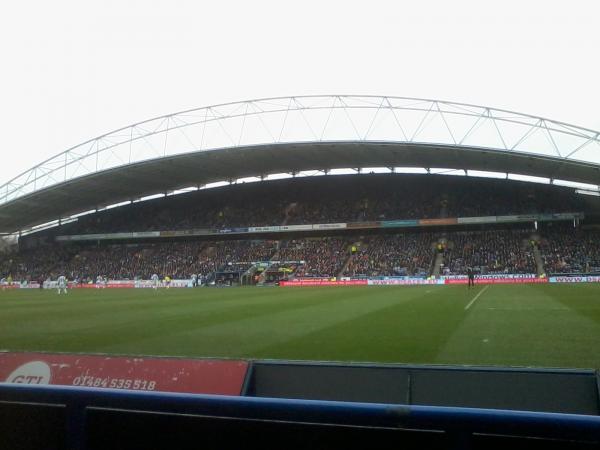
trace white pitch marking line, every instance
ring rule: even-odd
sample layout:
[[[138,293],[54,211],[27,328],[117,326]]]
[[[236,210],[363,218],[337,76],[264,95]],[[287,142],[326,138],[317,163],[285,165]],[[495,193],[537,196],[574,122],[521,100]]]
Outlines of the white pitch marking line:
[[[467,310],[471,307],[478,298],[488,289],[490,285],[486,285],[470,302],[466,305],[464,309]]]

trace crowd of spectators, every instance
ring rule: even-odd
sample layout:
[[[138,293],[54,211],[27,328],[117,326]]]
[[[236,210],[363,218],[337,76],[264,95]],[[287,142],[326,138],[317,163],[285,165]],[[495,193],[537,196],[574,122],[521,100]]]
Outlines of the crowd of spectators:
[[[541,241],[540,246],[546,273],[551,274],[580,273],[600,273],[600,231],[589,231],[577,230],[571,227],[556,227],[557,229],[545,232]]]
[[[77,222],[64,225],[51,233],[65,234],[205,228],[216,229],[271,225],[369,221],[397,219],[418,219],[551,212],[582,211],[584,206],[576,195],[564,188],[526,183],[510,183],[500,180],[424,175],[361,175],[289,179],[216,188],[141,202],[80,217]]]
[[[385,276],[429,276],[437,253],[444,255],[440,275],[465,274],[468,267],[481,274],[520,273],[537,273],[534,245],[539,247],[546,273],[600,273],[600,231],[585,231],[557,226],[539,233],[540,237],[532,241],[532,231],[509,230],[467,231],[444,233],[408,233],[392,235],[373,235],[360,238],[350,237],[301,238],[281,240],[249,240],[166,242],[151,244],[117,244],[94,246],[48,245],[12,253],[0,253],[0,278],[11,276],[13,280],[39,281],[64,275],[71,280],[93,281],[98,275],[112,279],[149,279],[154,272],[161,277],[188,278],[194,273],[204,277],[219,273],[236,273],[242,275],[258,262],[280,261],[270,269],[284,273],[286,277]]]
[[[447,217],[468,217],[537,213],[578,212],[584,210],[585,206],[579,196],[568,190],[546,185],[537,185],[529,183],[507,184],[501,184],[503,180],[490,180],[482,183],[470,178],[466,178],[457,189],[449,184],[442,194],[442,202],[447,208]]]
[[[269,261],[275,250],[275,243],[268,241],[226,241],[224,242],[186,242],[130,245],[110,245],[97,247],[53,246],[46,246],[18,253],[4,255],[0,256],[0,279],[10,276],[15,280],[42,281],[48,278],[56,279],[60,275],[64,275],[71,280],[93,281],[99,276],[115,279],[149,279],[153,273],[164,277],[188,279],[192,274],[198,274],[204,277],[215,272],[238,272],[247,270],[255,261]]]
[[[48,245],[29,250],[17,251],[6,253],[0,253],[0,278],[6,278],[11,277],[15,280],[40,281],[60,272],[64,272],[66,268],[66,263],[74,257],[76,252],[73,248]]]
[[[189,199],[173,197],[164,199],[160,201],[150,201],[129,205],[126,212],[118,208],[82,217],[76,225],[64,227],[69,233],[78,234],[105,232],[172,230],[202,228],[216,229],[279,224],[284,220],[284,205],[278,202],[269,202],[262,204],[260,199],[241,194],[233,196],[225,202],[205,195],[200,202],[184,201]]]
[[[352,257],[344,273],[345,276],[424,276],[428,275],[433,261],[436,238],[432,233],[416,233],[409,234],[386,236],[375,236],[362,240]]]
[[[423,186],[421,190],[415,191],[408,196],[405,190],[388,190],[383,193],[366,190],[355,189],[348,191],[341,191],[334,189],[320,193],[318,197],[314,196],[295,203],[295,207],[290,210],[288,224],[302,224],[348,222],[359,222],[398,219],[424,219],[440,217],[440,211],[441,205],[438,194]]]
[[[334,277],[338,275],[349,255],[349,247],[351,240],[342,238],[322,238],[320,239],[295,239],[281,242],[278,254],[278,260],[285,262],[295,262],[299,263],[295,271],[295,276],[302,277]]]
[[[531,231],[502,230],[495,230],[491,231],[469,232],[452,233],[447,235],[444,247],[444,267],[441,272],[448,275],[465,274],[469,266],[477,273],[484,274],[496,274],[505,273],[522,274],[526,273],[531,274],[536,273],[536,265],[531,244],[529,240],[531,236]]]
[[[246,272],[254,263],[270,261],[276,251],[277,241],[228,241],[226,242],[211,244],[206,253],[204,263],[209,273],[211,263],[214,271],[221,272]]]
[[[167,243],[94,246],[83,247],[71,246],[46,246],[17,253],[0,255],[0,279],[10,276],[15,280],[42,281],[48,278],[55,279],[60,275],[64,275],[71,280],[94,281],[98,275],[112,279],[149,279],[154,272],[161,277],[182,278],[187,279],[194,273],[206,278],[209,274],[230,272],[243,273],[256,263],[271,261],[279,250],[279,260],[303,261],[294,266],[297,276],[336,276],[344,263],[348,242],[340,237],[319,239],[300,239],[280,242],[267,240],[247,241],[203,241]]]

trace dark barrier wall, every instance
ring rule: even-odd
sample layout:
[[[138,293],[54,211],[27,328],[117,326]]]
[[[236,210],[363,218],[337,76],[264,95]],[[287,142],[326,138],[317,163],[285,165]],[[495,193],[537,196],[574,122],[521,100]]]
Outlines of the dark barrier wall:
[[[289,448],[341,450],[360,449],[503,449],[510,448],[545,449],[593,449],[600,445],[600,420],[598,416],[430,406],[355,403],[207,395],[40,385],[10,384],[0,383],[0,449],[64,449],[72,450],[119,449],[135,450],[259,448],[263,450]]]
[[[0,450],[9,449],[30,449],[61,450],[67,447],[66,413],[64,405],[41,404],[33,402],[21,403],[16,401],[8,402],[2,401],[0,396]]]
[[[406,430],[387,428],[371,428],[310,423],[245,419],[223,417],[167,414],[92,408],[87,411],[87,450],[99,450],[125,448],[129,450],[168,449],[186,450],[209,449],[276,449],[281,450],[290,448],[301,449],[368,449],[375,445],[377,449],[397,449],[402,448],[439,449],[448,448],[451,440],[447,433],[441,432]]]
[[[408,370],[395,368],[346,366],[317,364],[275,363],[257,363],[253,363],[246,395],[250,396],[323,400],[406,404],[410,404],[410,374]]]
[[[411,404],[422,405],[456,406],[568,413],[598,415],[600,412],[596,374],[592,372],[586,374],[566,373],[550,371],[538,372],[528,372],[520,370],[441,370],[411,369]]]
[[[384,366],[327,364],[323,363],[256,362],[252,366],[245,394],[249,396],[386,403],[504,409],[596,415],[600,414],[598,387],[598,377],[593,371],[508,369],[392,365]]]

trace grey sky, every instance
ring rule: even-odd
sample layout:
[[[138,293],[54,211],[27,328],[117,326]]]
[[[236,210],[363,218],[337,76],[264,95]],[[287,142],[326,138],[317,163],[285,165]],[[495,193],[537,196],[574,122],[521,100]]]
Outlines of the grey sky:
[[[0,184],[46,158],[99,134],[151,117],[190,108],[231,101],[274,96],[335,93],[348,94],[377,94],[434,98],[486,105],[544,116],[600,130],[600,62],[599,3],[591,1],[507,1],[495,2],[467,1],[437,2],[361,1],[244,2],[218,1],[59,1],[16,1],[4,4],[0,24],[1,67],[0,74],[0,118],[2,137]]]

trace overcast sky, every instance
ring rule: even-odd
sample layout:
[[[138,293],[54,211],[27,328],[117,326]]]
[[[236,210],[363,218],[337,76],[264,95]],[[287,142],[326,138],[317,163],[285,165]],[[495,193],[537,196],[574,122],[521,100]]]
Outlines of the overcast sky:
[[[83,1],[22,1],[3,2],[0,20],[0,104],[1,143],[0,184],[56,153],[100,134],[151,117],[210,104],[264,97],[311,94],[376,94],[432,98],[485,105],[539,115],[600,130],[600,1],[375,1],[213,1],[133,1],[121,0]]]

